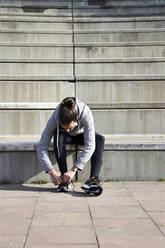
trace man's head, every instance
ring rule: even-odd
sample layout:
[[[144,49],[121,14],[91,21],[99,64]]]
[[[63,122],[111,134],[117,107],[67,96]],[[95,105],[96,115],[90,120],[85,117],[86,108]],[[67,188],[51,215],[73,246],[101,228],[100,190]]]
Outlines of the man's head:
[[[73,129],[77,120],[78,115],[77,117],[76,105],[73,99],[69,97],[68,97],[64,99],[60,105],[59,112],[59,122],[64,129],[68,132],[72,129]]]

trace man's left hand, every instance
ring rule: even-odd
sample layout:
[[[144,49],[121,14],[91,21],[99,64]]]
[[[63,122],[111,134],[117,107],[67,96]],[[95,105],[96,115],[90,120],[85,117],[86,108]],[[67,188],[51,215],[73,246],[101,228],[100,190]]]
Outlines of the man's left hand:
[[[63,182],[68,184],[71,183],[72,178],[75,176],[76,172],[78,169],[75,167],[74,166],[71,170],[65,173],[64,172],[63,178]]]

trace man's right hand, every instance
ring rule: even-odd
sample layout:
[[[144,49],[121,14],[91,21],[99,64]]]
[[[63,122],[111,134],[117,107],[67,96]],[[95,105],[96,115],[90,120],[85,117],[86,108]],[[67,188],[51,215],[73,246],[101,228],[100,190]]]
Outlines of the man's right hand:
[[[51,178],[52,182],[56,185],[58,185],[62,183],[63,182],[61,174],[57,172],[52,168],[52,170],[51,168],[49,172],[48,172]]]

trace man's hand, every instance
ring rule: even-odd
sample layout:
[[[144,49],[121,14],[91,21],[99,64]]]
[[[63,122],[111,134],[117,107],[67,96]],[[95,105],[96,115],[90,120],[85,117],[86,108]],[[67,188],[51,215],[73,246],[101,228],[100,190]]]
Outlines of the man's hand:
[[[71,180],[75,175],[78,169],[79,168],[73,167],[71,170],[65,173],[64,172],[63,178],[63,182],[68,184],[71,183]]]
[[[53,183],[56,185],[58,185],[62,183],[63,181],[61,175],[53,169],[52,168],[49,172],[49,174]]]

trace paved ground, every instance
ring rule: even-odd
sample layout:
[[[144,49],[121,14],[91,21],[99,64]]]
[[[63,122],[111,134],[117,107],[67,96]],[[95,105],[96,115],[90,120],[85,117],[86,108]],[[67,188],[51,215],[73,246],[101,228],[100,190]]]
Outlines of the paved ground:
[[[80,188],[80,184],[76,183],[75,191],[70,193],[57,193],[52,184],[40,185],[0,185],[0,248],[69,248],[142,248],[165,248],[165,183],[153,182],[109,182],[104,184],[104,193],[99,197],[91,197],[82,192]]]

